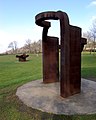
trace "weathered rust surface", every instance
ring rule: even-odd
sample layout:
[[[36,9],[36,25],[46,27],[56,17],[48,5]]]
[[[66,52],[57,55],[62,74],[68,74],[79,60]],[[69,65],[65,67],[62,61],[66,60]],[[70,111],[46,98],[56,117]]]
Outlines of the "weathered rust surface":
[[[23,54],[21,55],[16,55],[16,58],[18,58],[20,62],[25,62],[27,57],[29,57],[29,55]]]
[[[58,46],[59,42],[58,38],[52,37],[47,37],[47,39],[43,41],[42,45],[43,47],[43,82],[46,83],[58,82],[59,80],[59,51]]]
[[[81,90],[81,51],[82,51],[84,46],[86,43],[86,39],[82,38],[81,37],[81,28],[74,26],[70,25],[68,16],[65,12],[59,11],[55,12],[53,11],[49,11],[47,12],[43,12],[37,15],[36,14],[35,20],[36,18],[36,24],[42,27],[43,27],[42,37],[43,49],[43,79],[44,83],[49,82],[54,82],[58,81],[58,78],[60,78],[60,95],[63,97],[67,97],[80,92]],[[51,26],[51,22],[45,20],[49,20],[50,19],[55,20],[59,20],[60,22],[60,44],[59,46],[57,41],[58,41],[56,37],[53,38],[49,36],[47,36],[48,30]],[[59,48],[60,50],[60,76],[58,73],[59,68],[58,67],[59,60],[58,59],[58,53],[56,56],[56,50],[57,52]],[[50,59],[48,61],[48,55]],[[45,77],[46,75],[47,79]],[[47,65],[48,63],[48,67]]]

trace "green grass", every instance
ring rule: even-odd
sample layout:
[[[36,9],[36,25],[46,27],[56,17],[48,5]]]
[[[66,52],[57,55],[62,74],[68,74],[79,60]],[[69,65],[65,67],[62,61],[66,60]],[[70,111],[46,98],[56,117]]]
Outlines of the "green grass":
[[[83,78],[92,79],[92,80],[95,79],[96,81],[96,56],[92,54],[91,55],[87,52],[88,53],[82,53],[82,60],[81,58],[82,62],[81,67],[82,65],[81,69],[82,67],[81,72]]]
[[[35,55],[31,55],[29,59],[31,60],[27,62],[18,62],[15,58],[15,56],[9,55],[7,56],[0,56],[0,88],[6,87],[10,86],[9,87],[16,84],[23,84],[21,83],[27,82],[31,80],[35,80],[36,79],[41,78],[42,74],[41,73],[41,57],[35,57]]]
[[[4,56],[0,56],[0,120],[96,120],[96,116],[95,114],[91,115],[75,115],[71,116],[61,115],[56,115],[48,113],[41,112],[41,111],[30,108],[23,104],[18,98],[15,94],[16,93],[16,89],[23,84],[33,80],[40,79],[42,78],[42,57],[40,54],[38,57],[35,55],[30,55],[29,60],[30,61],[24,62],[18,62],[18,61],[15,57],[15,55],[2,55]],[[87,78],[92,78],[92,77],[96,78],[96,57],[92,55],[88,54],[83,54],[82,57],[82,67],[81,74],[82,72],[82,77]]]

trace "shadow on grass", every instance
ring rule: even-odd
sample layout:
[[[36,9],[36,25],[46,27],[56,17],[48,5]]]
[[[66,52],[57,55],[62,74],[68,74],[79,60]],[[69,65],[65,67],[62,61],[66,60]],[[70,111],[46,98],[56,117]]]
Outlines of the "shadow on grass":
[[[3,99],[1,100],[0,101],[0,120],[96,120],[96,114],[90,115],[58,115],[49,113],[43,112],[39,110],[38,110],[28,107],[24,104],[19,99],[15,94],[16,90],[14,92],[10,92],[9,94],[4,95]]]

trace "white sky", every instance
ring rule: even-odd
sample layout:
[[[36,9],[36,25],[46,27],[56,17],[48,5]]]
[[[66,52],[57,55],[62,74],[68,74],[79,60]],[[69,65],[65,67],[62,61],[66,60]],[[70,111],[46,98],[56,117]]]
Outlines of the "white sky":
[[[41,12],[48,11],[56,11],[61,10],[67,13],[69,17],[70,23],[72,25],[76,26],[81,27],[83,32],[84,32],[88,31],[93,19],[96,19],[96,0],[83,0],[85,1],[77,0],[71,0],[73,1],[67,0],[68,1],[62,0],[50,0],[46,1],[42,0],[41,1],[35,0],[34,2],[31,0],[0,0],[0,53],[7,51],[9,43],[13,41],[17,41],[18,45],[18,47],[20,47],[24,45],[27,39],[31,39],[33,41],[31,42],[38,41],[40,38],[41,40],[42,32],[42,28],[36,25],[35,22],[35,15]],[[57,21],[53,21],[52,23],[52,27],[50,28],[48,34],[54,36],[58,36],[59,38],[59,22]]]

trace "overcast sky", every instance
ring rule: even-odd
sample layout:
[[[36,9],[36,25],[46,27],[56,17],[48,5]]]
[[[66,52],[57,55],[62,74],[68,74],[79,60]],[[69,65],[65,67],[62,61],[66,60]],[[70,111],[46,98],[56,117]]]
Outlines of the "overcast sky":
[[[96,0],[0,0],[0,53],[5,51],[8,50],[8,44],[13,41],[17,41],[18,45],[18,47],[20,47],[24,45],[27,39],[31,39],[33,41],[31,42],[38,41],[40,38],[41,40],[42,31],[42,27],[37,26],[35,23],[35,15],[41,12],[48,11],[56,11],[60,10],[65,12],[68,14],[71,26],[72,25],[74,25],[82,28],[83,33],[84,32],[88,31],[91,24],[92,24],[92,20],[96,18]],[[57,21],[53,21],[52,23],[52,27],[53,28],[49,29],[49,35],[59,36],[59,22]]]

